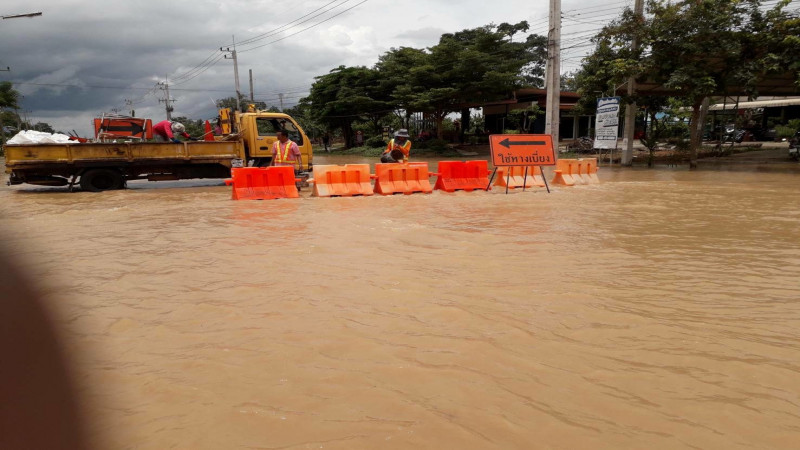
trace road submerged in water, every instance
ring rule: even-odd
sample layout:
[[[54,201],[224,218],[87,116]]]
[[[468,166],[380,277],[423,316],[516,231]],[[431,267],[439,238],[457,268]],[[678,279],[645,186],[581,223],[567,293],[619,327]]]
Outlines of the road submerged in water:
[[[131,183],[128,190],[94,194],[28,186],[0,187],[0,223],[7,248],[35,279],[54,313],[74,362],[93,442],[100,448],[555,448],[727,448],[796,448],[800,433],[800,179],[794,170],[768,172],[602,169],[598,185],[504,193],[500,191],[380,197],[312,198],[306,189],[301,200],[230,201],[230,189],[216,180],[175,183]],[[317,156],[315,163],[364,162],[356,158]]]

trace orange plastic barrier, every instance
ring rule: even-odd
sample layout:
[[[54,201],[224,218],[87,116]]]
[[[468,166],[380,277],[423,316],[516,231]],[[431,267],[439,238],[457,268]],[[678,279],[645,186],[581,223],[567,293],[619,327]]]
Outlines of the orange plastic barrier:
[[[552,183],[570,186],[577,184],[591,184],[600,183],[597,174],[598,166],[596,158],[588,158],[584,159],[559,159],[557,163],[554,177]]]
[[[576,180],[572,177],[572,165],[578,160],[562,159],[558,159],[554,173],[554,177],[551,183],[561,185],[572,186],[576,184]]]
[[[369,164],[349,164],[345,165],[314,165],[314,187],[312,195],[320,197],[366,195],[373,195],[373,188],[370,181],[370,169]]]
[[[384,195],[389,195],[397,193],[410,194],[418,192],[427,193],[431,193],[433,189],[430,184],[428,166],[427,162],[415,162],[411,163],[381,163],[375,164],[375,180],[374,192]]]
[[[489,180],[488,161],[484,160],[477,160],[473,161],[440,161],[438,164],[439,175],[434,188],[438,190],[443,190],[447,192],[453,192],[457,190],[473,191],[474,190],[489,190]]]
[[[587,164],[586,160],[582,159],[574,160],[574,162],[571,166],[573,178],[576,180],[576,184],[590,184],[587,169]]]
[[[597,175],[598,167],[598,162],[597,158],[588,158],[583,160],[585,169],[585,173],[584,178],[591,184],[595,184],[600,182]]]
[[[545,182],[541,174],[539,166],[527,166],[527,179],[525,175],[525,170],[526,166],[510,166],[504,167],[502,166],[498,168],[494,185],[496,186],[505,187],[508,182],[508,188],[513,189],[519,187],[531,188],[532,186],[545,187]],[[510,169],[510,177],[508,172]]]
[[[299,198],[293,166],[277,166],[275,167],[260,168],[250,167],[232,169],[232,179],[225,180],[226,185],[232,185],[232,199],[236,200],[255,199]]]

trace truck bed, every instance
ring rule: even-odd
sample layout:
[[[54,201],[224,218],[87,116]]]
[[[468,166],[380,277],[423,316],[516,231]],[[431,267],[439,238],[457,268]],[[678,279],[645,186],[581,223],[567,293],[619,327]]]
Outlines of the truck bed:
[[[6,145],[6,173],[10,174],[8,183],[12,185],[24,183],[51,186],[73,186],[78,179],[82,190],[97,191],[122,188],[130,180],[147,179],[152,181],[203,178],[228,178],[234,160],[241,160],[244,156],[244,147],[242,141],[232,141],[165,143],[86,143]]]
[[[230,160],[242,157],[241,143],[234,141],[224,141],[210,142],[196,141],[198,142],[170,143],[87,143],[6,145],[6,172],[16,169],[23,169],[38,166],[64,165],[85,166],[113,166],[156,162],[169,163],[206,163],[226,161],[230,166]]]

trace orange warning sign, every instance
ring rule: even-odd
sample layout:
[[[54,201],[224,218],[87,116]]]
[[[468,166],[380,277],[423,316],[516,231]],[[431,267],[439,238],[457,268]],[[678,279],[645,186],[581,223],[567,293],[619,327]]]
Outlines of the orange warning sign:
[[[556,161],[553,148],[552,137],[548,135],[520,134],[504,134],[500,135],[490,135],[490,147],[492,155],[492,162],[495,167],[504,166],[536,166],[555,165]]]

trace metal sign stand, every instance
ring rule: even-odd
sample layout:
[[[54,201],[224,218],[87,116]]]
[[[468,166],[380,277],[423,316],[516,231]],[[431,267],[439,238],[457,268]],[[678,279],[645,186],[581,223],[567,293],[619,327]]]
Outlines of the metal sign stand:
[[[551,193],[550,189],[543,171],[543,167],[541,165],[540,167],[540,173],[544,182],[545,183],[548,194]]]
[[[492,182],[498,170],[498,166],[497,168],[496,166],[489,180],[489,182],[487,186],[487,191],[489,190]]]
[[[528,166],[525,166],[524,176],[523,181],[523,192],[525,192],[527,182]]]

